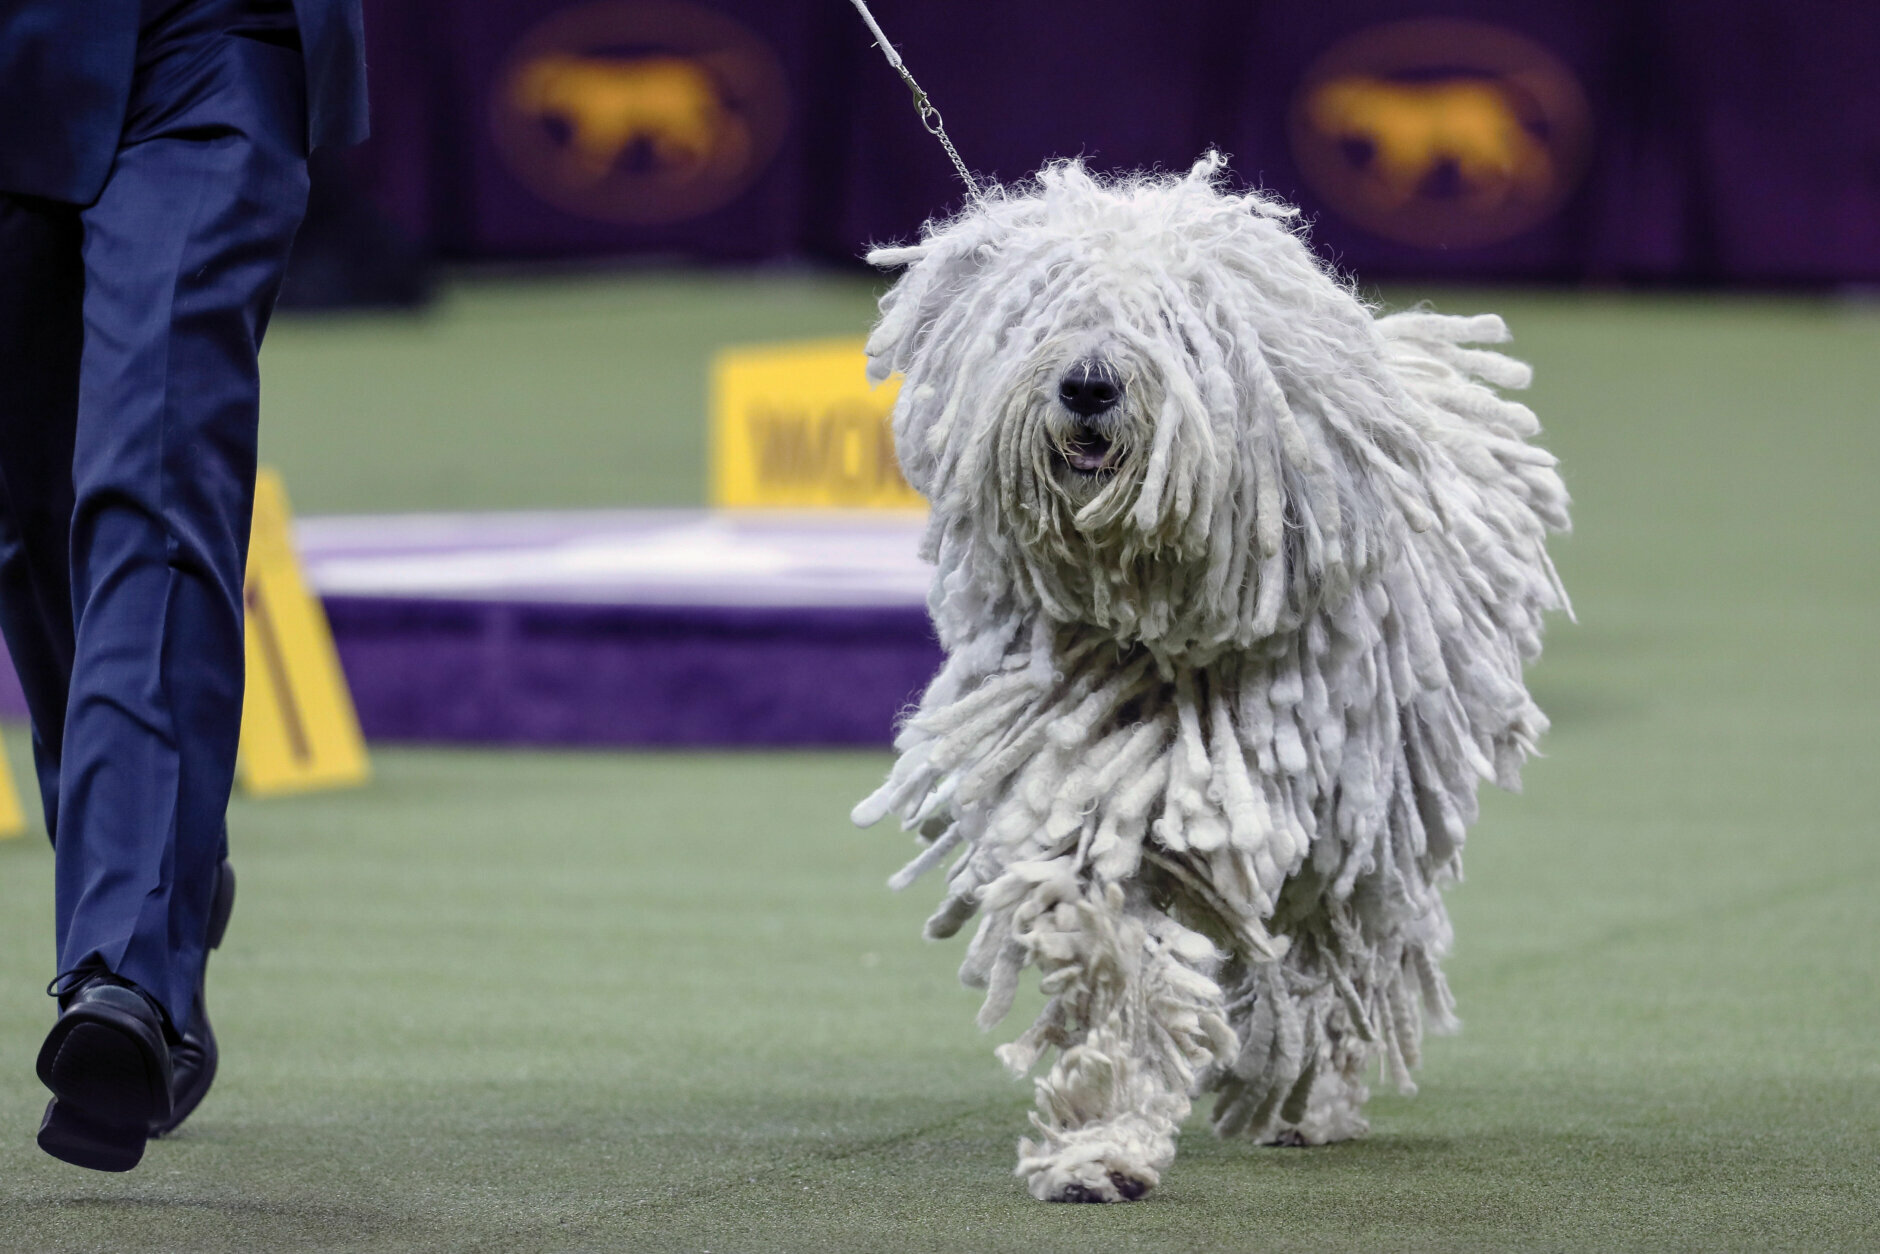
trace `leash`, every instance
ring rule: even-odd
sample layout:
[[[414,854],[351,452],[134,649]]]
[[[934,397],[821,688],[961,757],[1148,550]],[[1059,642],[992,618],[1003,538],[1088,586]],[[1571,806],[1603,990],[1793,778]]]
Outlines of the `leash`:
[[[980,186],[959,155],[945,130],[941,116],[927,94],[918,84],[871,13],[865,0],[851,0],[892,68],[898,73],[910,90],[915,108],[924,128],[938,140],[973,198],[982,195]]]

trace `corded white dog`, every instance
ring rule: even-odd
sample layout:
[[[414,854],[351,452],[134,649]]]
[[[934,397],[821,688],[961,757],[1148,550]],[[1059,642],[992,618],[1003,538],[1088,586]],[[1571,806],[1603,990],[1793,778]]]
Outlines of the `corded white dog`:
[[[1185,176],[1098,181],[1073,161],[1048,166],[1031,186],[989,192],[909,246],[873,251],[875,265],[904,268],[868,345],[872,377],[904,373],[893,429],[906,476],[933,506],[923,554],[938,566],[929,601],[948,659],[899,735],[891,778],[854,813],[864,826],[895,812],[928,846],[894,881],[898,888],[959,851],[928,936],[947,937],[981,914],[961,978],[987,991],[981,1025],[1003,1018],[1025,967],[1038,966],[1049,1002],[1036,1023],[998,1056],[1017,1075],[1055,1048],[1017,1169],[1040,1200],[1136,1199],[1160,1181],[1193,1096],[1213,1090],[1217,1132],[1309,1145],[1361,1135],[1370,1063],[1409,1091],[1423,1024],[1452,1026],[1452,1001],[1438,966],[1452,935],[1439,889],[1456,875],[1479,778],[1511,787],[1547,721],[1525,691],[1522,667],[1540,652],[1543,612],[1566,604],[1544,546],[1546,531],[1568,526],[1566,495],[1530,410],[1497,393],[1529,382],[1524,364],[1465,344],[1506,340],[1501,319],[1412,312],[1377,318],[1307,250],[1283,204],[1222,189],[1221,159],[1211,154]]]

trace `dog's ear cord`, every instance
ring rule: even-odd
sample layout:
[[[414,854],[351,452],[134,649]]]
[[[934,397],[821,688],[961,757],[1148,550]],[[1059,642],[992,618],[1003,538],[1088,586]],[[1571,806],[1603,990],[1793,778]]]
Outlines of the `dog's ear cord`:
[[[914,105],[923,125],[941,144],[973,198],[981,196],[980,186],[959,155],[946,132],[939,112],[927,94],[917,83],[875,19],[864,0],[850,0],[860,14],[892,68],[901,76],[911,92]]]

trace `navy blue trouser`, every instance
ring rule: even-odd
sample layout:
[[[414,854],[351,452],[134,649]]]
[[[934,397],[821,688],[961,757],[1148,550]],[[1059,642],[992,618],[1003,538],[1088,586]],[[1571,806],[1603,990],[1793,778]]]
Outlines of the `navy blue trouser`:
[[[186,1030],[200,973],[216,869],[226,852],[225,815],[233,774],[243,692],[242,588],[254,487],[258,401],[257,353],[306,201],[304,68],[292,34],[266,0],[152,0],[146,5],[126,131],[100,200],[85,208],[0,194],[0,621],[30,707],[39,787],[55,852],[58,972],[101,965],[144,988]]]

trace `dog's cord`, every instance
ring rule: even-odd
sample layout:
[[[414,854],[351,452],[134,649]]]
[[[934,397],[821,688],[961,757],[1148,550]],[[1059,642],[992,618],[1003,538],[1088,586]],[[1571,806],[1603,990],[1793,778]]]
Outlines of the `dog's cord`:
[[[875,19],[864,0],[850,0],[860,14],[892,68],[901,76],[912,94],[913,102],[924,128],[938,140],[973,198],[982,195],[980,186],[959,155],[946,132],[939,112],[927,94],[917,83]]]

